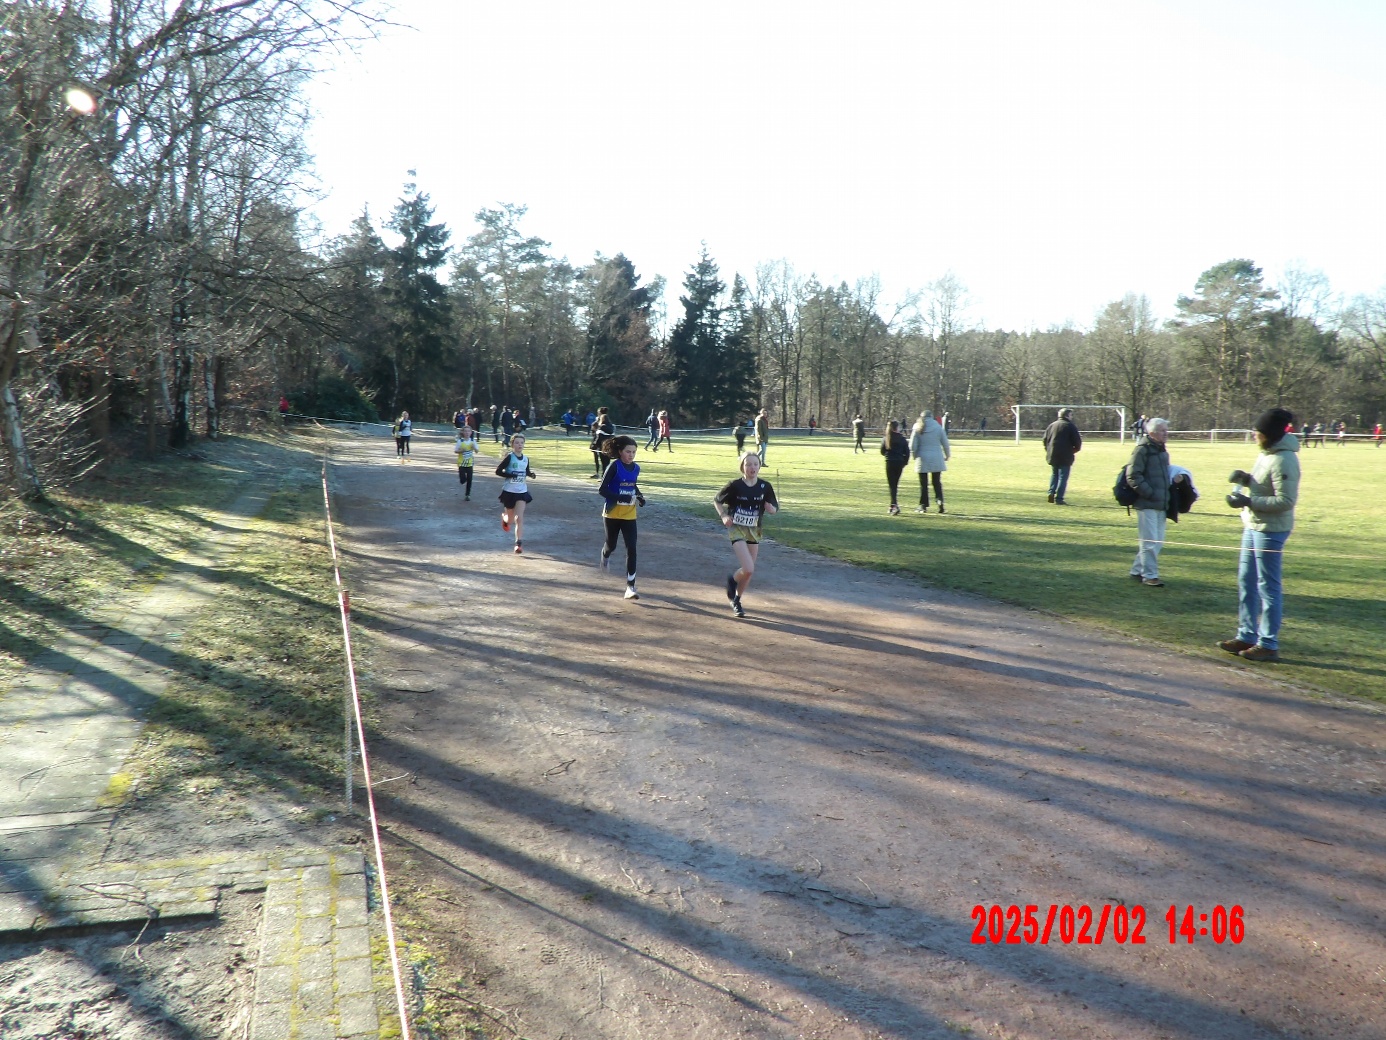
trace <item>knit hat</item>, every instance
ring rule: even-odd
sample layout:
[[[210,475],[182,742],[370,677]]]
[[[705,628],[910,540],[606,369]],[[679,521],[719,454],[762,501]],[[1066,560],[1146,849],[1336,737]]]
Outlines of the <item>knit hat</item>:
[[[1254,429],[1265,437],[1269,444],[1273,444],[1279,441],[1285,433],[1288,426],[1294,423],[1294,416],[1289,410],[1282,408],[1274,408],[1266,411],[1257,419],[1254,425]]]

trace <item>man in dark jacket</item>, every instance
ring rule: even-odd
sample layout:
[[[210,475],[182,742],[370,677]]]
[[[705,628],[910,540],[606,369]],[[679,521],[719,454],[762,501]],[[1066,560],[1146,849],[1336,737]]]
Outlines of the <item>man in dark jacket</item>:
[[[1082,438],[1072,418],[1072,408],[1061,408],[1058,412],[1058,417],[1046,430],[1043,441],[1047,460],[1051,468],[1051,478],[1048,494],[1048,502],[1066,506],[1065,496],[1069,475],[1077,453],[1081,450]]]
[[[1158,574],[1158,557],[1164,541],[1170,494],[1170,464],[1166,446],[1168,422],[1160,417],[1146,420],[1146,433],[1137,443],[1126,469],[1126,482],[1139,496],[1133,505],[1138,519],[1139,547],[1129,576],[1147,586],[1160,587],[1164,585]]]

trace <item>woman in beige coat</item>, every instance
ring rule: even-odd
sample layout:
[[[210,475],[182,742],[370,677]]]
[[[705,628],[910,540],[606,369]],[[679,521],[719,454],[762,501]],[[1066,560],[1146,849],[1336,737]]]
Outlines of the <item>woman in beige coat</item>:
[[[928,486],[931,478],[939,513],[944,513],[945,509],[941,473],[947,469],[947,461],[951,455],[951,449],[944,427],[934,418],[931,410],[925,408],[913,427],[910,442],[910,450],[920,482],[920,503],[916,513],[927,513],[930,501]]]

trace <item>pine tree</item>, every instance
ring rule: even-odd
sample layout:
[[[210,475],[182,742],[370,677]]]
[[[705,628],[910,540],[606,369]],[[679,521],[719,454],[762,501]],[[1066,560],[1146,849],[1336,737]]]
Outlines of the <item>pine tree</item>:
[[[613,407],[617,416],[637,416],[661,398],[663,390],[659,373],[660,360],[651,330],[651,309],[663,285],[658,279],[649,286],[641,286],[634,266],[622,253],[610,259],[600,257],[587,269],[587,278],[592,287],[588,303],[587,352],[579,392],[583,400]]]
[[[671,333],[668,350],[680,411],[699,425],[709,425],[719,404],[719,370],[724,361],[723,309],[719,302],[725,287],[719,276],[718,268],[704,246],[699,260],[689,272],[684,281],[685,294],[679,298],[685,312]]]
[[[442,369],[453,344],[450,329],[450,307],[445,288],[434,273],[448,260],[450,232],[444,223],[431,223],[434,212],[427,196],[410,183],[405,185],[405,195],[394,209],[388,227],[401,237],[400,245],[388,250],[385,287],[390,307],[388,363],[390,367],[387,399],[392,416],[402,409],[437,412],[443,404],[437,388],[441,383]]]
[[[738,422],[740,417],[755,412],[759,399],[760,385],[752,333],[752,318],[747,300],[748,292],[745,282],[739,274],[734,278],[729,305],[724,312],[721,357],[714,386],[713,419],[719,422]]]

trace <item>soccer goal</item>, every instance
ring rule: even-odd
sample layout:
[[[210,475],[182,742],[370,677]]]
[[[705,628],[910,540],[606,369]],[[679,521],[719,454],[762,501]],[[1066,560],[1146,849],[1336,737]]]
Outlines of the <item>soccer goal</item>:
[[[1051,416],[1056,415],[1059,408],[1069,408],[1075,411],[1084,410],[1114,411],[1118,414],[1119,422],[1120,442],[1124,443],[1127,427],[1125,406],[1117,405],[1068,405],[1046,404],[1022,404],[1010,406],[1015,418],[1015,440],[1018,445],[1021,439],[1021,412],[1025,409],[1049,409]]]

